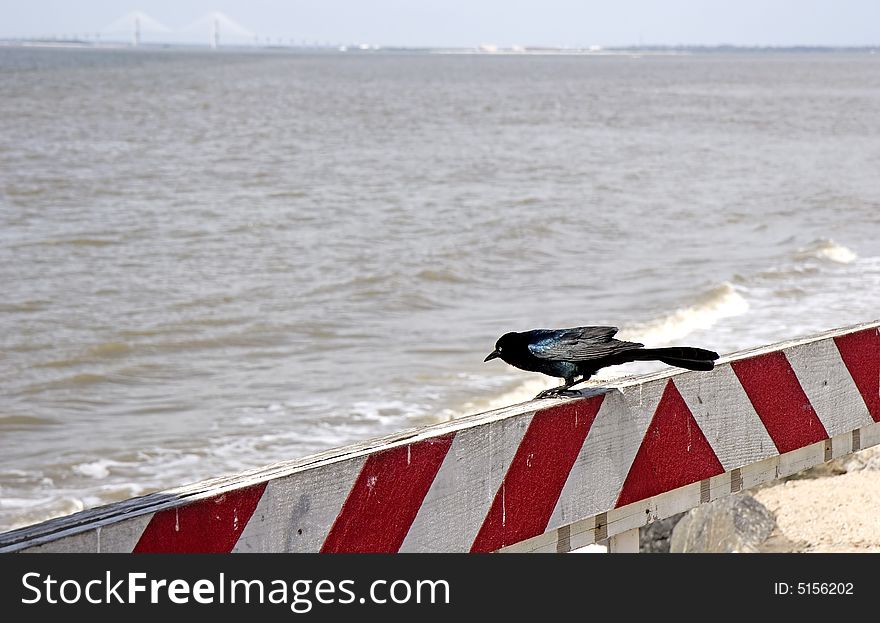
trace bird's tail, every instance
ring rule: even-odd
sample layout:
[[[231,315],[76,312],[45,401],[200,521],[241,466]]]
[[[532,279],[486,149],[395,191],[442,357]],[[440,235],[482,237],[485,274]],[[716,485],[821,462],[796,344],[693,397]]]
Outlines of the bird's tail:
[[[666,364],[691,370],[707,371],[714,369],[714,361],[720,356],[716,352],[694,347],[670,347],[666,348],[638,349],[628,353],[634,360],[649,361],[657,360]]]

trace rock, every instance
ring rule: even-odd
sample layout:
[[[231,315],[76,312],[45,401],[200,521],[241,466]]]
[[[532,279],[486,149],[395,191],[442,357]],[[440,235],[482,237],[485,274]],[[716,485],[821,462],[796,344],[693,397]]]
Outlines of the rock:
[[[777,526],[773,513],[750,495],[744,493],[728,496],[699,506],[690,510],[674,527],[669,543],[671,552],[757,552]]]
[[[864,466],[863,469],[871,471],[880,471],[880,456],[875,456],[870,459],[867,462]]]
[[[847,457],[844,466],[846,473],[864,470],[873,471],[880,470],[880,446],[875,446],[855,453]]]
[[[796,480],[822,478],[840,475],[847,472],[846,465],[851,456],[847,456],[830,460],[813,466],[785,477],[784,480]]]
[[[875,446],[819,464],[787,477],[785,480],[795,480],[830,477],[865,469],[870,470],[880,470],[880,447]]]
[[[655,521],[647,525],[640,528],[639,541],[639,549],[641,553],[668,553],[670,548],[670,537],[675,526],[686,513],[679,513],[670,517]]]

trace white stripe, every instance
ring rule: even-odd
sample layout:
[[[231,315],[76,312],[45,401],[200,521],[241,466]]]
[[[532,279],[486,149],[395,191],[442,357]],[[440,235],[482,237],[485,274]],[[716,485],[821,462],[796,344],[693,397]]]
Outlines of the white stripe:
[[[367,458],[361,456],[351,459],[343,460],[320,469],[305,470],[269,482],[253,514],[232,552],[318,552],[325,540]]]
[[[635,386],[609,392],[605,397],[563,488],[547,526],[548,530],[553,529],[613,508],[664,391],[665,383],[658,382],[653,384]]]
[[[401,552],[465,552],[469,551],[482,525],[534,414],[530,412],[517,417],[491,422],[481,427],[461,430],[457,433],[401,547]]]
[[[856,429],[873,421],[861,396],[832,339],[826,339],[784,351],[803,389],[829,436],[833,436]]]
[[[104,553],[116,552],[129,553],[133,551],[155,513],[146,514],[120,523],[107,525],[100,528],[98,542],[99,552]]]
[[[81,552],[108,553],[131,553],[154,514],[150,513],[75,534],[22,550],[29,553],[58,553]]]
[[[681,375],[674,380],[675,384],[699,426],[725,470],[728,471],[778,454],[776,447],[741,384],[729,364],[722,364],[712,371],[698,374]]]

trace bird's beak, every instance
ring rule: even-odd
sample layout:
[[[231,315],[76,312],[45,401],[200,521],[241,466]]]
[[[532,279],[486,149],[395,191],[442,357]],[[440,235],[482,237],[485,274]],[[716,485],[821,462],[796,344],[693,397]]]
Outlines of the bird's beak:
[[[484,360],[484,362],[487,362],[500,356],[499,351],[495,350],[489,354]]]

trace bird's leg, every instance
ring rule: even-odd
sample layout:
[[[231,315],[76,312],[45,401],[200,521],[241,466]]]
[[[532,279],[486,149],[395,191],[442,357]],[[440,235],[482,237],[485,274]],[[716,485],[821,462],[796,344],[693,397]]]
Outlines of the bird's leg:
[[[579,375],[582,377],[576,381],[574,376],[565,380],[565,384],[560,389],[567,389],[575,385],[585,381],[590,377],[586,375]]]
[[[535,398],[536,399],[565,396],[576,396],[580,395],[580,392],[576,390],[569,390],[572,386],[580,383],[588,379],[589,375],[584,375],[580,380],[576,381],[574,375],[573,377],[565,378],[565,381],[563,385],[545,390],[539,393]]]

